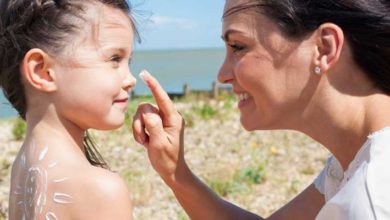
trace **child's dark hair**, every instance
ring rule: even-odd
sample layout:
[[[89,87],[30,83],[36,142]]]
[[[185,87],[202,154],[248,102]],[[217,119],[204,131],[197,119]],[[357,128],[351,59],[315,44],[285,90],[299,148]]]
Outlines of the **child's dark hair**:
[[[83,17],[86,13],[86,6],[93,4],[100,3],[115,8],[119,9],[129,16],[133,26],[133,31],[139,40],[139,36],[134,21],[131,17],[130,13],[131,9],[130,4],[125,0],[0,0],[0,87],[2,87],[4,95],[18,112],[21,118],[25,119],[27,106],[24,88],[22,84],[20,69],[22,61],[26,53],[33,48],[39,48],[54,57],[60,55],[73,36],[82,30],[82,22],[75,21],[84,21]],[[84,145],[87,158],[92,165],[108,168],[107,164],[96,149],[87,132],[84,141]]]

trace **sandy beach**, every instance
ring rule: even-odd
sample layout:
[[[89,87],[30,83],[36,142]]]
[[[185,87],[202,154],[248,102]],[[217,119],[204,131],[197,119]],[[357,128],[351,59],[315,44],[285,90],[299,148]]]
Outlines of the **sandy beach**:
[[[176,101],[177,108],[185,117],[187,126],[185,133],[185,155],[189,165],[193,171],[218,193],[234,203],[265,217],[285,203],[310,184],[324,166],[328,153],[324,148],[303,134],[290,131],[264,131],[248,132],[243,129],[239,122],[239,111],[235,108],[236,102],[233,97],[220,97],[216,99],[194,98]],[[150,165],[144,148],[133,140],[130,126],[128,121],[125,126],[117,130],[108,132],[92,131],[101,153],[114,171],[118,172],[127,182],[133,202],[134,219],[147,220],[183,220],[188,218],[175,199],[172,192],[164,184]],[[0,120],[0,149],[1,153],[0,162],[0,219],[7,219],[8,201],[11,165],[22,142],[14,140],[12,132],[13,120]],[[139,99],[132,103],[129,111],[131,116]]]

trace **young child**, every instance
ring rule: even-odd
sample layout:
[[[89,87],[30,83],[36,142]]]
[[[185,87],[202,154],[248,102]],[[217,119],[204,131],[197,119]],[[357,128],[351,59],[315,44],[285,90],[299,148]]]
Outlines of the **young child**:
[[[130,8],[126,0],[1,0],[0,5],[0,85],[8,99],[27,123],[26,137],[12,168],[9,207],[10,220],[31,219],[61,220],[68,219],[103,220],[112,219],[119,220],[132,218],[129,195],[126,185],[118,175],[109,171],[106,164],[87,136],[87,129],[111,130],[120,127],[124,122],[129,90],[135,85],[135,79],[130,73],[128,63],[131,58],[133,37],[138,37],[130,12]]]

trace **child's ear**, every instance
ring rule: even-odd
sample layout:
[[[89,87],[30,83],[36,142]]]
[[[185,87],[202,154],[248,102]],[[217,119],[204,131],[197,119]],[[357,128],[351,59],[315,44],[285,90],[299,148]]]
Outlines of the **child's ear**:
[[[335,24],[329,23],[323,23],[317,30],[316,42],[317,46],[316,54],[314,62],[315,66],[320,68],[322,73],[327,73],[339,60],[342,49],[344,45],[344,34],[341,28]]]
[[[55,76],[53,66],[52,58],[46,53],[40,49],[35,48],[28,51],[25,56],[23,60],[22,69],[23,67],[23,73],[26,80],[30,85],[39,90],[45,92],[51,92],[56,91],[57,87],[55,80]]]

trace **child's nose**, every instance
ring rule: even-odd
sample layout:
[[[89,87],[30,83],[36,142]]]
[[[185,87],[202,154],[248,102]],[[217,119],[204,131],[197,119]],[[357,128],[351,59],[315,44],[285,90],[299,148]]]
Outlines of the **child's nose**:
[[[126,91],[128,91],[136,85],[136,78],[130,73],[128,74],[127,74],[123,81],[123,83],[122,88]]]

